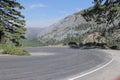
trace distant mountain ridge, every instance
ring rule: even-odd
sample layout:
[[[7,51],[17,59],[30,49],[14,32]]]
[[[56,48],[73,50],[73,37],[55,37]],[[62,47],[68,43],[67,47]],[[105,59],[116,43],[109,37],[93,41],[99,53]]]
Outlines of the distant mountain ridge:
[[[26,32],[26,36],[30,36],[28,37],[32,36],[36,36],[37,38],[37,34],[43,30],[44,30],[44,28],[34,27],[36,28],[32,27],[28,27]]]
[[[39,40],[38,40],[37,36],[39,33],[40,32],[43,30],[44,30],[44,28],[34,27],[28,27],[26,33],[26,38],[27,39],[23,40],[23,46],[29,46],[33,47],[40,46]]]

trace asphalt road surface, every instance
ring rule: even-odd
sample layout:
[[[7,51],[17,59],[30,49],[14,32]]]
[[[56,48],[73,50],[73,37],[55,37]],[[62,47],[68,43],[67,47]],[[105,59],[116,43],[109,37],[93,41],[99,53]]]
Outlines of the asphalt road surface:
[[[40,56],[22,57],[11,56],[7,57],[0,57],[0,80],[66,80],[71,77],[80,73],[86,71],[99,65],[108,62],[110,59],[106,54],[98,51],[96,50],[83,50],[79,49],[63,48],[29,48],[28,51],[36,53],[40,52],[41,53],[55,53],[54,55],[44,56]]]

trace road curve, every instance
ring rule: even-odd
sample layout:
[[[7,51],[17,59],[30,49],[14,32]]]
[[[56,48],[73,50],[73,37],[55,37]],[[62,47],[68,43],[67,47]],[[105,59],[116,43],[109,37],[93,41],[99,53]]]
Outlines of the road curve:
[[[58,47],[56,48],[31,48],[27,49],[29,52],[34,53],[49,53],[47,54],[56,53],[53,55],[44,56],[40,56],[22,57],[10,56],[8,57],[0,57],[0,80],[66,80],[72,76],[76,75],[77,74],[91,69],[97,67],[97,66],[108,62],[110,59],[107,54],[104,53],[96,50],[83,50],[79,49],[63,48]]]

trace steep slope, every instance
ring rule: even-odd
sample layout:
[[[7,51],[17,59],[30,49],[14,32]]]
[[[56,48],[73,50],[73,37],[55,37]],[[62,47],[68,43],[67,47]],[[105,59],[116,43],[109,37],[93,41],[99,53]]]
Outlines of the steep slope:
[[[90,14],[85,11],[89,11],[93,10],[92,6],[91,8],[89,8],[85,10],[78,12],[69,16],[68,16],[62,20],[57,23],[56,23],[52,25],[48,28],[44,30],[38,34],[38,38],[40,42],[46,45],[52,45],[62,43],[68,44],[70,42],[74,42],[82,44],[92,43],[93,45],[93,42],[96,46],[97,42],[99,44],[104,44],[110,47],[118,46],[120,49],[120,19],[118,16],[114,22],[114,26],[112,23],[106,24],[107,23],[97,24],[94,19],[89,20],[85,19],[90,16],[91,18],[91,15],[98,15],[93,13],[88,16],[85,16],[86,12],[88,14]],[[120,16],[120,14],[118,15],[119,16]]]
[[[54,39],[58,41],[64,40],[63,39],[68,37],[69,35],[73,36],[78,35],[80,35],[84,33],[89,30],[89,28],[85,30],[80,29],[82,30],[75,30],[75,27],[80,25],[83,24],[87,24],[86,20],[80,15],[76,15],[74,14],[72,15],[71,15],[65,18],[59,22],[52,25],[48,28],[47,29],[42,31],[43,32],[40,32],[38,36],[40,41],[47,41],[51,39]]]

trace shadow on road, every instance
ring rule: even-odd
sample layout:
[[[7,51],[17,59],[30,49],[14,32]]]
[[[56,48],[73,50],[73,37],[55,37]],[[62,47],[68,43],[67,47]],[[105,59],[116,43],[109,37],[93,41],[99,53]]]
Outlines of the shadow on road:
[[[96,49],[97,47],[85,46],[69,46],[69,48],[76,49]]]

